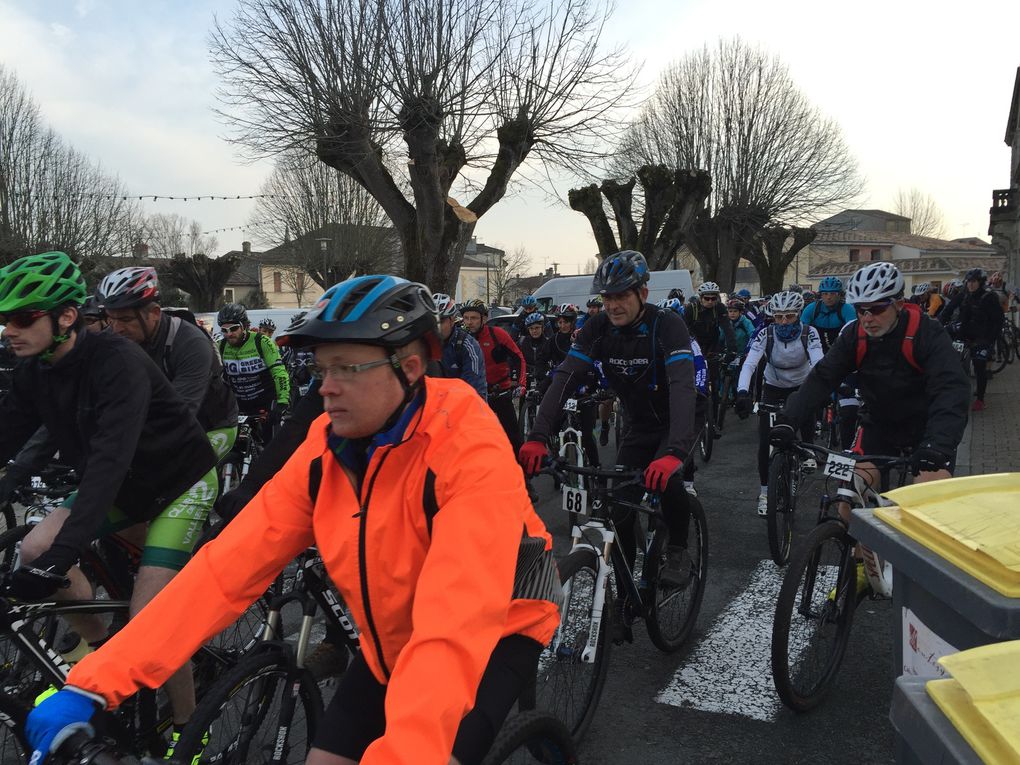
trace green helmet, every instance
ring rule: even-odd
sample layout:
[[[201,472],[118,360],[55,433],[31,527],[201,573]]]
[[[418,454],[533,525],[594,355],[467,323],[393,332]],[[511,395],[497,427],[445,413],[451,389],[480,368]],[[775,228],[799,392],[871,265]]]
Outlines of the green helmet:
[[[8,313],[25,309],[35,309],[50,310],[67,304],[82,305],[87,295],[85,282],[78,267],[65,253],[55,251],[22,257],[0,270],[0,313]]]

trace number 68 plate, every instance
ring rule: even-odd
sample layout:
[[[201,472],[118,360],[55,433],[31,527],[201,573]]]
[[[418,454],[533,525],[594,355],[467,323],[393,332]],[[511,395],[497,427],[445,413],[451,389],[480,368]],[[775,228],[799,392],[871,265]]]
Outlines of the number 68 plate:
[[[828,477],[832,477],[841,480],[851,480],[854,474],[855,460],[849,457],[837,454],[830,454],[826,462],[824,473]]]
[[[564,485],[562,488],[562,509],[567,512],[586,514],[587,510],[587,491],[582,488],[571,487]]]

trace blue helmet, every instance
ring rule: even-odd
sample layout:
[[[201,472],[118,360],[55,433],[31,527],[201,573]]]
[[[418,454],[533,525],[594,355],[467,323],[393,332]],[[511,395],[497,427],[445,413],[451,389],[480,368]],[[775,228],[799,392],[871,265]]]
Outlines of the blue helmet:
[[[425,339],[434,357],[438,356],[438,311],[430,291],[423,285],[388,275],[367,275],[346,280],[328,289],[310,311],[289,325],[276,341],[282,345],[305,346],[333,342],[346,342],[381,346],[388,349],[396,349],[420,338]]]
[[[524,321],[525,329],[536,324],[544,324],[545,318],[539,311],[528,314]]]
[[[817,292],[820,293],[843,293],[843,283],[838,277],[832,276],[827,276],[821,280]]]
[[[631,289],[638,288],[647,283],[650,277],[647,261],[641,253],[631,250],[623,250],[607,257],[601,262],[594,276],[590,294],[608,295],[619,294]]]
[[[536,307],[538,305],[537,300],[533,295],[525,295],[521,300],[520,305],[524,308],[528,309]]]
[[[751,298],[751,292],[745,288],[737,291],[736,296],[746,301]]]
[[[683,316],[683,304],[678,298],[667,298],[658,302],[657,306],[664,309],[671,310],[682,316]]]

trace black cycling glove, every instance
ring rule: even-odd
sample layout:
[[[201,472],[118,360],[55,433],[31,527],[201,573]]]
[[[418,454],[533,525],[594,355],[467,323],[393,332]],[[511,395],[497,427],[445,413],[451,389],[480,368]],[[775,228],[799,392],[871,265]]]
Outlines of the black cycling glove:
[[[747,419],[751,413],[753,406],[749,393],[746,391],[738,391],[736,397],[734,407],[736,413],[740,419]]]
[[[62,587],[67,572],[74,564],[78,557],[77,552],[72,548],[61,545],[54,545],[31,563],[14,571],[10,576],[7,585],[9,594],[21,601],[36,601],[49,598]]]
[[[909,459],[912,475],[916,476],[921,472],[933,472],[941,470],[949,470],[950,466],[951,457],[943,452],[928,446],[921,446],[911,454]]]

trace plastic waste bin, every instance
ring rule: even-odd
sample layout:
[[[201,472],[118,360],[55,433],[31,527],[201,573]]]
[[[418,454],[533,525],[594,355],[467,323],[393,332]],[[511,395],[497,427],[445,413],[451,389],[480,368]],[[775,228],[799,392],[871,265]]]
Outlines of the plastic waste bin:
[[[927,693],[925,679],[921,678],[901,676],[896,680],[889,717],[895,730],[895,760],[898,765],[982,765],[982,760]]]
[[[985,644],[1020,638],[1020,473],[969,477],[903,487],[885,495],[897,506],[854,511],[849,533],[877,553],[893,567],[893,604],[900,614],[900,635],[895,644],[896,673],[933,678],[946,675],[937,662],[940,657]]]

